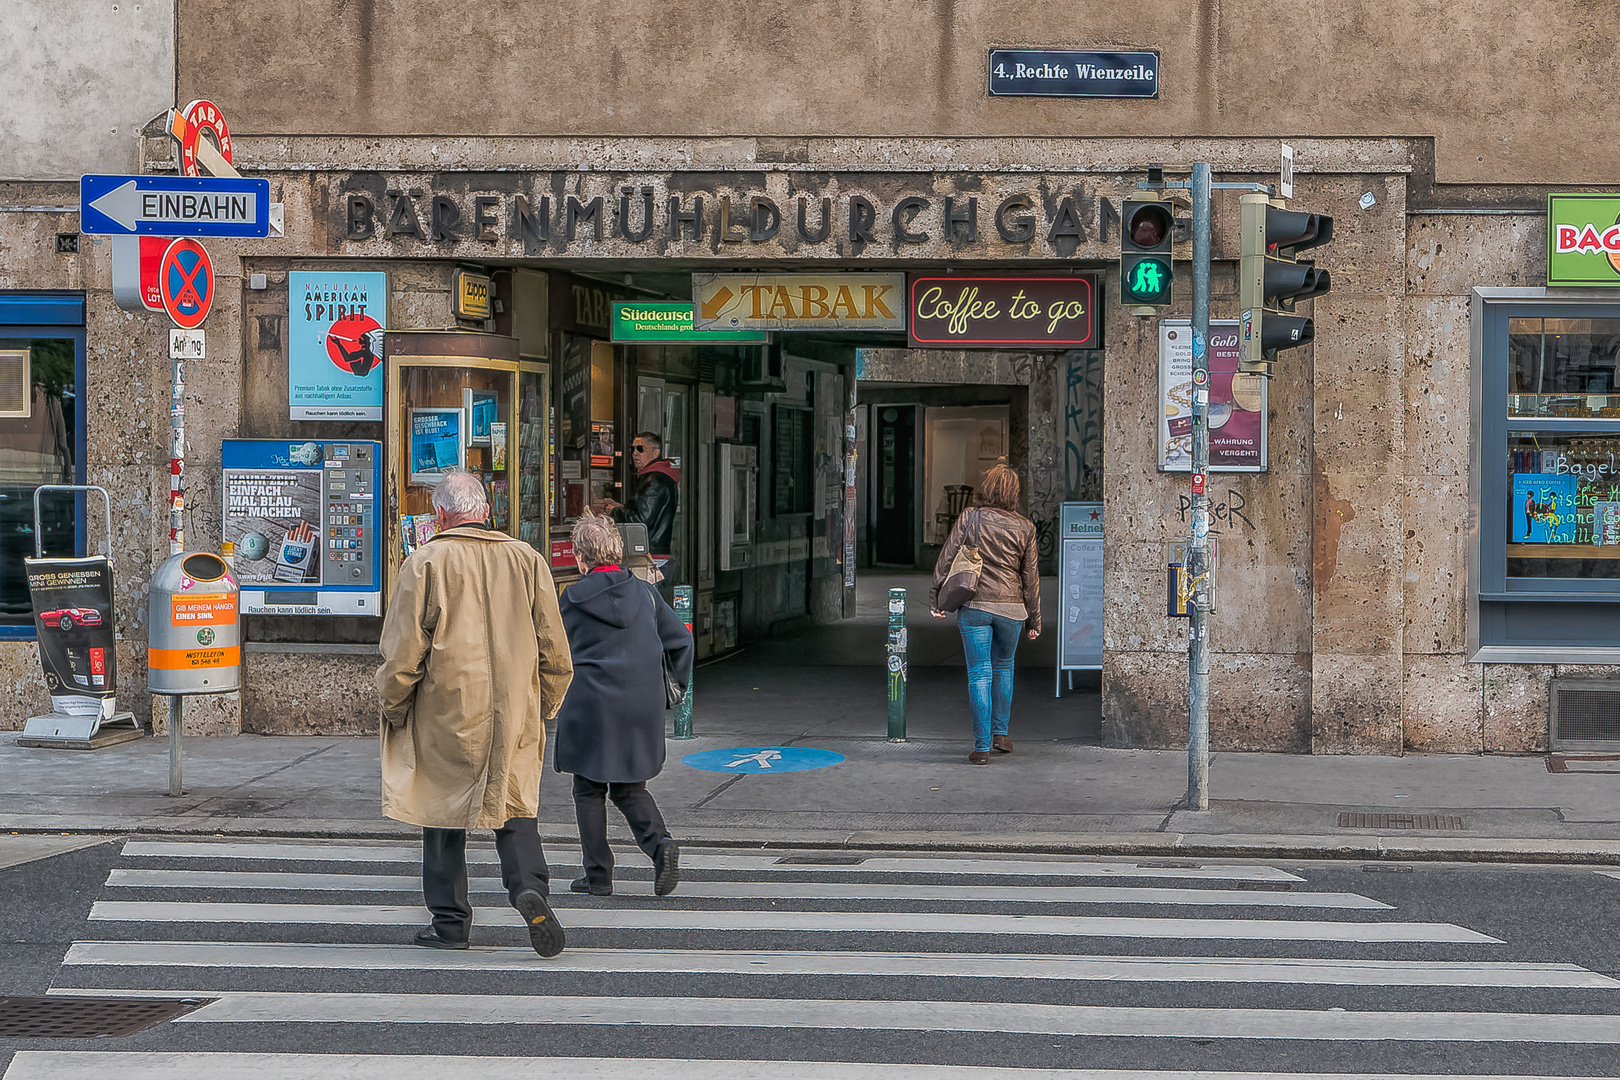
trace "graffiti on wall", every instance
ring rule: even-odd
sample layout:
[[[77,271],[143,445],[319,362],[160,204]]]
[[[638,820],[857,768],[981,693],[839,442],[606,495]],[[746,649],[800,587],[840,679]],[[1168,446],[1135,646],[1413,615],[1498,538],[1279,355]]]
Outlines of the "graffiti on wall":
[[[1065,353],[1063,497],[1065,501],[1100,501],[1102,497],[1103,440],[1102,435],[1103,353],[1095,350],[1077,350]]]

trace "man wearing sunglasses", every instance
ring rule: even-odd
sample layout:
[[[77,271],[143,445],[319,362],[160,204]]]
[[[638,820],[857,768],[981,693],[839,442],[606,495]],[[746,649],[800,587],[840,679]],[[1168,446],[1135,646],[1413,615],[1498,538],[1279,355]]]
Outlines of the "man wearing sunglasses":
[[[671,558],[674,523],[678,506],[680,470],[662,456],[661,436],[649,431],[636,433],[631,446],[632,458],[637,474],[628,506],[607,500],[603,506],[620,523],[640,522],[647,527],[649,552],[655,565],[667,580],[673,577],[674,568]]]

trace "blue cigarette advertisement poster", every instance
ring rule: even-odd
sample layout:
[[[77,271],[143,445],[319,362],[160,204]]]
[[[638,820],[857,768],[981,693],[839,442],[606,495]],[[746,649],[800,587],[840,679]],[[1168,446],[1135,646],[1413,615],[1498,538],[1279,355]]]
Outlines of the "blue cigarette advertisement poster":
[[[463,467],[465,461],[462,427],[465,412],[460,408],[429,408],[411,410],[410,450],[411,454],[410,479],[411,484],[435,485],[448,471]]]
[[[296,420],[381,421],[383,401],[382,338],[386,326],[387,275],[381,272],[297,271],[289,272],[289,384],[290,418]]]

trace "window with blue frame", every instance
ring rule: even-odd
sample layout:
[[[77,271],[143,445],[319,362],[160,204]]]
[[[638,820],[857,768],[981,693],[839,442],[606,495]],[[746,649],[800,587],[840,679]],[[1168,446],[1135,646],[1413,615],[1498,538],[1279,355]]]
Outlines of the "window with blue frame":
[[[1620,305],[1499,303],[1485,305],[1481,388],[1479,506],[1480,519],[1478,646],[1533,650],[1562,650],[1620,649],[1620,371]]]
[[[42,484],[83,484],[84,428],[81,404],[85,370],[84,306],[82,296],[75,294],[0,293],[0,637],[32,637],[32,608],[26,584],[24,559],[34,554],[36,544],[34,494]],[[70,495],[46,493],[41,502],[41,538],[47,554],[83,554],[82,501]]]

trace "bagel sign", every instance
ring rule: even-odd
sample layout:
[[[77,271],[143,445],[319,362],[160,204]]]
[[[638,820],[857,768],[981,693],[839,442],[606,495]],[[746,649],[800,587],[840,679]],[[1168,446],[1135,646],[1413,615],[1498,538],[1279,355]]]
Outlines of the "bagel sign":
[[[1548,287],[1620,287],[1620,194],[1565,193],[1548,195]]]

